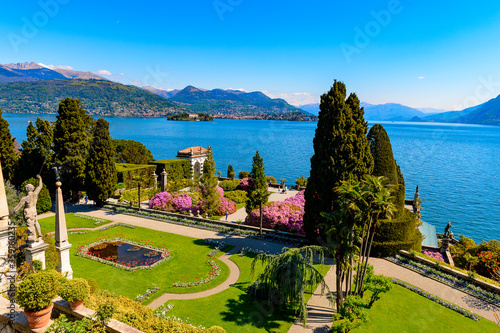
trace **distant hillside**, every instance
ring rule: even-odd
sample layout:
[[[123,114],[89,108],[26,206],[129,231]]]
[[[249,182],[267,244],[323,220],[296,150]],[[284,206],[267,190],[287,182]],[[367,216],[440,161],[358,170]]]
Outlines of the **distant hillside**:
[[[90,79],[107,80],[104,78],[91,72],[81,72],[72,70],[58,69],[53,70],[42,66],[34,62],[19,63],[15,64],[11,63],[10,64],[0,65],[0,83],[21,82],[58,79]]]
[[[320,104],[318,103],[315,103],[311,104],[299,105],[298,107],[303,110],[317,116],[318,115],[320,110],[319,107]]]
[[[160,89],[147,86],[145,86],[141,88],[144,89],[150,92],[158,95],[164,98],[168,99],[176,95],[181,90],[175,89],[172,90]]]
[[[413,108],[399,104],[390,103],[386,104],[376,105],[372,105],[365,103],[360,106],[364,106],[364,116],[366,120],[393,121],[406,121],[411,119],[415,117],[419,117],[421,118],[425,116],[425,113]]]
[[[67,97],[80,100],[90,114],[113,116],[163,116],[187,111],[184,107],[145,90],[132,86],[126,86],[115,82],[100,80],[83,80],[58,79],[54,80],[45,80],[26,82],[17,82],[0,85],[0,108],[5,112],[32,113],[53,113],[57,112],[59,101]]]
[[[457,122],[462,123],[478,124],[489,125],[500,125],[500,95],[495,98],[483,104],[478,106],[471,112],[454,120]]]
[[[311,115],[289,104],[284,99],[272,99],[263,93],[258,91],[249,93],[237,90],[223,90],[221,89],[207,90],[200,89],[192,86],[188,86],[169,99],[183,105],[196,112],[204,112],[215,115],[260,115],[264,114],[271,115],[276,115],[294,112],[300,113],[307,117]]]

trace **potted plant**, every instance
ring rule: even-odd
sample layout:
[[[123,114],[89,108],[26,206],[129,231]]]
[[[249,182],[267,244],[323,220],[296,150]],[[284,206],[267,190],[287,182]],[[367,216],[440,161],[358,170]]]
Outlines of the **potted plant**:
[[[61,274],[53,270],[43,271],[28,275],[19,285],[17,289],[16,301],[23,309],[28,319],[29,327],[32,328],[40,328],[45,326],[48,324],[53,306],[52,300],[57,295],[59,286],[64,278]]]
[[[72,310],[77,310],[81,309],[83,305],[83,301],[89,296],[90,292],[90,287],[88,283],[85,279],[79,278],[73,278],[75,279],[68,280],[61,286],[60,291],[60,296],[65,300],[69,302]]]

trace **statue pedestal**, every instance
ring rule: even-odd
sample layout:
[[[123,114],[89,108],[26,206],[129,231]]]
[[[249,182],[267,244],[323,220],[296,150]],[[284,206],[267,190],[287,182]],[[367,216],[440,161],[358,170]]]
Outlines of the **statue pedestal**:
[[[447,237],[445,237],[441,239],[441,244],[440,251],[443,255],[446,251],[448,251],[450,239]]]
[[[56,270],[64,275],[68,279],[72,279],[73,277],[73,272],[70,263],[70,255],[69,250],[72,245],[67,242],[65,242],[61,245],[56,245],[56,250],[58,254],[59,260],[59,264],[56,268]]]
[[[42,269],[46,269],[45,262],[45,250],[50,246],[43,241],[39,241],[41,242],[29,243],[27,248],[25,250],[25,254],[26,260],[30,265],[33,269],[33,261],[36,260],[40,261],[42,264]]]
[[[0,274],[0,292],[2,292],[9,288],[9,282],[8,280],[10,276],[11,270],[13,270],[15,275],[16,268],[15,270],[15,262],[16,261],[12,262],[9,256],[9,233],[13,242],[14,232],[6,227],[2,227],[0,231],[0,271],[5,272],[5,276]],[[10,269],[12,264],[14,265],[14,269]]]

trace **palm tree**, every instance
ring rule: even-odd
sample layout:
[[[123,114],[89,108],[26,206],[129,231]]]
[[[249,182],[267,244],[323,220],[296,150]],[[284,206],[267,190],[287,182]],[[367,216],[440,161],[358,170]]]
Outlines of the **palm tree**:
[[[264,271],[257,279],[256,284],[261,287],[264,295],[268,295],[268,301],[278,305],[282,308],[290,304],[298,305],[298,313],[305,327],[307,319],[307,310],[304,293],[307,288],[311,289],[315,284],[322,284],[322,294],[326,288],[330,293],[323,276],[313,265],[313,256],[318,254],[320,263],[323,264],[324,260],[324,248],[317,246],[308,246],[300,248],[283,248],[283,253],[279,255],[272,255],[261,253],[252,261],[251,271],[254,275],[257,262],[265,265]]]

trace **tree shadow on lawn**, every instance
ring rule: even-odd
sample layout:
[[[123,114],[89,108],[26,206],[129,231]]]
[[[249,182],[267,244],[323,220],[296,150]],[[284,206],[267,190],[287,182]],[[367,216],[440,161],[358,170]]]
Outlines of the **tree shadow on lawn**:
[[[232,286],[246,292],[243,294],[239,295],[237,299],[229,299],[226,304],[227,311],[221,313],[223,321],[235,323],[236,325],[241,326],[250,325],[269,332],[279,329],[282,324],[278,321],[289,322],[294,322],[297,316],[284,311],[280,310],[279,305],[270,303],[268,304],[267,300],[259,299],[253,297],[246,294],[247,283],[238,283]]]

